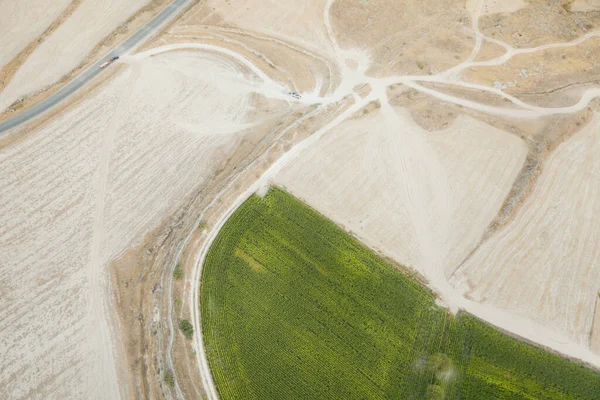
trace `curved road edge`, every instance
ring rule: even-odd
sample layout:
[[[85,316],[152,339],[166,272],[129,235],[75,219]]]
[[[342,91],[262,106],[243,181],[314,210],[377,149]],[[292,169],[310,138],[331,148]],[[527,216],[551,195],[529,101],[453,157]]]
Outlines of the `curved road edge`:
[[[326,133],[344,121],[371,101],[376,96],[369,96],[348,108],[329,123],[299,143],[281,157],[268,169],[254,183],[238,196],[225,213],[220,216],[217,222],[211,229],[206,239],[202,245],[194,262],[194,267],[192,275],[192,288],[190,292],[190,311],[193,327],[196,333],[194,341],[195,341],[196,358],[203,384],[209,400],[218,400],[219,396],[211,373],[204,345],[201,326],[200,297],[201,276],[205,259],[212,244],[225,224],[237,209],[253,194],[259,192],[269,185],[271,178],[292,160],[318,140]]]

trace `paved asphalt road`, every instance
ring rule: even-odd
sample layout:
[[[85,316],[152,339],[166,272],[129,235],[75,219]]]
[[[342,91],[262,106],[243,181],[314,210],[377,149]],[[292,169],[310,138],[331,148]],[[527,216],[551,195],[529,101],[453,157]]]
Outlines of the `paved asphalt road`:
[[[190,0],[173,0],[170,4],[157,15],[123,43],[114,49],[104,57],[84,71],[57,92],[14,117],[8,119],[0,123],[0,137],[9,130],[42,114],[68,97],[82,87],[97,75],[104,71],[98,66],[106,60],[115,55],[121,55],[126,53],[132,49],[143,40],[154,30],[176,13],[182,7],[187,4]]]

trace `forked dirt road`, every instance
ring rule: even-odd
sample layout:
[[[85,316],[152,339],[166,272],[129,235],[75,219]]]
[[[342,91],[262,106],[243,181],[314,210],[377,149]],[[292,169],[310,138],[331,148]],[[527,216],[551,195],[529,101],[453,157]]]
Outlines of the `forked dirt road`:
[[[493,66],[502,65],[517,54],[531,53],[550,48],[575,46],[592,37],[599,36],[600,32],[592,32],[572,42],[551,44],[529,49],[515,49],[510,45],[485,36],[479,31],[477,22],[481,11],[481,1],[475,9],[473,30],[476,34],[476,43],[472,54],[467,60],[455,67],[432,76],[398,76],[383,78],[368,77],[365,73],[371,63],[368,57],[355,50],[349,51],[340,48],[334,36],[328,14],[334,0],[329,0],[324,10],[324,20],[331,43],[336,53],[336,60],[341,73],[341,82],[334,92],[323,97],[303,95],[302,102],[310,104],[331,104],[346,98],[354,98],[354,104],[336,118],[290,150],[278,160],[257,180],[237,198],[212,228],[198,253],[193,273],[190,295],[190,312],[197,335],[195,340],[196,356],[202,379],[210,399],[217,399],[218,395],[212,379],[203,345],[200,311],[198,301],[202,266],[209,248],[223,226],[239,206],[253,194],[264,190],[274,176],[289,162],[298,157],[325,134],[373,101],[379,101],[384,114],[393,119],[395,112],[390,105],[387,96],[387,88],[393,84],[402,84],[441,100],[493,115],[521,118],[534,118],[542,116],[574,113],[584,109],[591,101],[600,96],[600,89],[587,89],[576,104],[566,107],[545,108],[528,104],[495,88],[463,82],[459,77],[460,72],[472,66]],[[431,286],[440,296],[443,302],[453,310],[463,309],[501,328],[552,349],[600,367],[600,357],[581,346],[537,323],[502,310],[466,299],[449,284],[435,260],[431,260],[427,277]],[[174,46],[164,46],[138,56],[142,57],[176,49],[200,49],[221,52],[236,59],[251,69],[263,82],[259,92],[268,96],[281,97],[281,91],[273,81],[244,57],[229,50],[215,46],[191,44],[179,44]],[[515,108],[506,108],[487,105],[453,96],[422,86],[419,82],[433,82],[485,91],[502,97],[512,102]],[[504,55],[485,62],[474,62],[484,40],[503,46],[507,50]],[[352,89],[363,84],[370,85],[372,90],[369,95],[361,99]],[[353,69],[347,65],[357,65]]]
[[[8,131],[47,112],[47,111],[73,94],[103,71],[98,67],[109,57],[126,53],[132,50],[140,43],[147,38],[150,33],[157,29],[177,13],[176,12],[186,5],[191,0],[174,0],[170,4],[155,17],[124,42],[76,77],[69,83],[57,92],[30,108],[15,116],[4,121],[0,122],[0,137]]]
[[[110,347],[112,333],[103,322],[111,312],[106,300],[111,296],[103,291],[103,268],[108,260],[121,250],[108,254],[106,242],[125,244],[131,241],[133,236],[146,232],[151,223],[138,225],[124,236],[120,237],[121,225],[134,225],[133,220],[158,220],[165,204],[178,203],[184,194],[172,194],[168,201],[145,188],[150,187],[155,192],[159,192],[158,187],[164,192],[163,197],[175,189],[179,190],[188,183],[198,185],[199,174],[183,179],[176,178],[186,169],[198,172],[205,165],[192,160],[207,158],[211,151],[202,152],[205,147],[216,148],[218,143],[212,139],[222,133],[228,135],[253,126],[263,120],[257,116],[267,115],[277,122],[267,125],[271,133],[263,143],[267,153],[286,132],[291,132],[293,146],[289,147],[287,139],[274,151],[286,153],[277,159],[261,155],[254,160],[258,160],[256,169],[261,171],[261,175],[254,175],[253,160],[247,167],[238,169],[249,173],[237,181],[239,170],[219,181],[219,191],[216,196],[203,199],[210,203],[206,206],[211,223],[209,231],[204,233],[201,249],[193,249],[190,258],[195,260],[192,276],[184,290],[177,293],[183,283],[173,284],[171,273],[188,243],[197,243],[199,234],[197,229],[195,236],[179,233],[174,236],[167,263],[158,263],[161,276],[168,277],[160,281],[169,288],[165,291],[167,322],[164,337],[162,332],[159,340],[164,339],[165,347],[160,347],[160,357],[155,357],[145,349],[139,350],[142,358],[149,353],[159,367],[151,370],[162,389],[166,388],[161,375],[165,370],[178,371],[172,359],[180,359],[181,342],[177,338],[177,326],[173,323],[189,311],[196,333],[194,341],[195,359],[201,373],[202,383],[211,399],[219,398],[213,382],[203,345],[200,308],[198,301],[201,282],[202,264],[213,241],[229,218],[244,201],[255,192],[262,193],[288,168],[300,160],[309,159],[308,154],[335,134],[345,129],[348,123],[372,121],[376,118],[387,131],[383,143],[391,145],[380,153],[396,160],[397,180],[390,180],[403,195],[402,200],[412,219],[408,222],[414,225],[414,246],[422,257],[418,272],[422,272],[430,283],[431,288],[439,294],[440,300],[453,310],[463,309],[506,330],[565,354],[600,366],[600,359],[584,346],[531,320],[490,305],[466,299],[457,287],[450,285],[444,264],[450,242],[443,242],[444,246],[438,247],[440,235],[449,235],[453,216],[452,204],[444,196],[452,190],[452,184],[477,187],[474,182],[482,182],[487,175],[481,174],[477,180],[463,179],[466,175],[459,172],[453,180],[445,179],[454,172],[443,170],[449,162],[438,155],[447,148],[435,148],[427,141],[433,141],[447,132],[433,132],[426,138],[423,131],[409,131],[414,127],[406,122],[410,117],[394,107],[397,92],[412,94],[431,100],[435,99],[466,108],[470,112],[474,110],[485,116],[500,116],[506,119],[533,120],[542,116],[571,115],[585,109],[591,101],[600,95],[600,89],[592,88],[580,91],[576,100],[564,107],[541,107],[513,96],[498,88],[465,81],[461,75],[469,68],[503,66],[517,55],[530,54],[550,49],[574,47],[600,36],[600,31],[589,32],[575,40],[557,43],[522,49],[484,35],[480,32],[478,24],[479,16],[487,11],[485,0],[469,2],[472,24],[468,31],[473,40],[473,48],[467,40],[464,49],[456,52],[453,56],[464,61],[457,65],[454,61],[441,71],[425,70],[421,76],[413,67],[414,75],[395,75],[402,72],[381,73],[381,77],[375,77],[369,73],[377,63],[371,56],[355,47],[345,45],[340,34],[336,39],[336,32],[332,27],[332,21],[339,11],[335,0],[319,1],[317,7],[311,11],[310,27],[313,31],[317,23],[320,30],[313,42],[327,48],[328,54],[318,53],[315,47],[298,40],[288,40],[283,36],[272,35],[266,31],[258,32],[235,28],[236,24],[218,23],[213,27],[202,13],[207,10],[199,7],[200,20],[194,29],[182,24],[176,26],[168,33],[164,43],[176,42],[133,55],[122,55],[122,62],[130,65],[121,67],[130,75],[121,75],[113,81],[121,80],[119,85],[112,88],[110,99],[101,101],[110,105],[107,119],[99,128],[97,150],[89,152],[94,156],[94,163],[84,163],[95,166],[86,176],[90,177],[89,203],[90,229],[87,235],[90,240],[83,251],[90,259],[81,281],[85,281],[88,289],[83,297],[89,300],[82,313],[89,317],[90,333],[85,337],[94,344],[90,348],[99,348],[95,371],[91,376],[102,374],[102,378],[97,380],[98,387],[105,391],[108,397],[117,397],[119,388],[116,377],[120,371],[112,364],[119,352]],[[505,134],[500,128],[493,132],[487,130],[491,126],[481,123],[462,132],[452,131],[442,140],[451,141],[455,138],[460,138],[455,147],[466,153],[462,147],[465,141],[480,139],[471,134],[476,128],[488,134],[482,146],[472,149],[497,148],[507,143],[499,140],[495,142],[493,136]],[[508,153],[516,147],[519,155],[510,159],[511,165],[507,180],[513,182],[528,149],[521,137],[512,136],[518,147],[506,146]],[[135,198],[142,198],[153,206],[147,217],[137,215],[126,205],[122,205],[114,199],[129,200]],[[470,98],[460,98],[453,94],[455,89],[466,91],[473,90],[497,100],[484,103]],[[185,379],[174,375],[175,387],[171,393],[182,399],[187,388]],[[503,187],[492,195],[483,190],[475,195],[480,199],[493,197],[500,208],[503,197]],[[163,149],[171,142],[176,142],[178,147],[169,147],[164,151],[148,154],[148,159],[136,156],[155,147]],[[183,310],[173,306],[174,297],[180,294],[191,304]],[[497,46],[492,58],[485,61],[477,61],[488,45]],[[286,115],[287,128],[270,130],[280,121],[272,115]],[[147,159],[162,169],[149,171],[139,167]],[[168,92],[179,85],[191,92],[181,96]],[[212,106],[220,101],[225,114],[210,118],[216,113]],[[277,104],[277,108],[259,110],[253,105],[262,103]],[[440,234],[431,228],[436,226],[432,221],[439,218],[445,230]],[[309,61],[282,54],[288,51],[302,53]],[[154,99],[173,96],[168,108]],[[133,174],[117,179],[126,171],[143,171],[143,176]],[[142,121],[148,110],[158,115],[148,121]],[[463,190],[459,201],[473,195],[473,191]],[[493,151],[476,153],[480,158],[498,154]],[[288,62],[298,63],[289,72],[284,65]],[[302,96],[297,100],[289,91],[298,91]],[[48,142],[55,142],[58,138],[50,132]],[[290,114],[277,114],[280,105]],[[66,174],[59,170],[54,173],[62,179]],[[200,212],[194,230],[205,214]],[[238,117],[244,113],[253,114],[247,119]],[[18,359],[20,351],[13,351],[13,359]],[[184,148],[191,149],[189,154],[180,154]],[[154,141],[148,146],[137,145],[148,141]],[[453,89],[447,92],[442,92],[441,86]],[[227,210],[215,216],[213,210]],[[166,124],[172,124],[176,129],[170,131]],[[498,55],[497,48],[504,49],[503,55]],[[137,134],[143,129],[148,130],[148,134]],[[395,193],[387,191],[385,195],[389,198]],[[151,182],[157,176],[161,178],[160,182]],[[354,157],[351,162],[360,162],[359,157]],[[194,219],[200,209],[193,209]],[[127,90],[135,92],[133,100]],[[186,0],[177,0],[173,3],[181,4]],[[124,219],[123,215],[132,215],[131,219]],[[171,169],[169,164],[177,165],[177,169]],[[521,2],[509,2],[517,7]],[[220,207],[214,205],[226,199]],[[16,341],[13,348],[17,348],[21,345]],[[311,121],[305,126],[301,125],[303,121]],[[369,117],[357,118],[372,112]],[[402,67],[391,71],[405,71]],[[194,101],[188,103],[188,96],[192,97]],[[326,115],[334,115],[323,122]],[[432,197],[432,202],[421,201]],[[138,325],[137,313],[133,320]],[[427,185],[419,186],[425,179]],[[174,254],[174,259],[170,256],[172,248]],[[29,160],[41,158],[30,156]],[[295,75],[307,74],[301,78]],[[401,89],[396,92],[392,86]],[[501,158],[500,164],[508,158]],[[260,43],[256,48],[252,43]],[[377,138],[368,137],[374,142]],[[23,165],[31,163],[24,160]],[[249,178],[245,183],[239,181]],[[491,183],[501,186],[497,181]],[[351,193],[356,197],[356,190]],[[83,180],[78,177],[75,182]],[[133,161],[132,166],[126,163]],[[125,128],[129,125],[130,132]]]

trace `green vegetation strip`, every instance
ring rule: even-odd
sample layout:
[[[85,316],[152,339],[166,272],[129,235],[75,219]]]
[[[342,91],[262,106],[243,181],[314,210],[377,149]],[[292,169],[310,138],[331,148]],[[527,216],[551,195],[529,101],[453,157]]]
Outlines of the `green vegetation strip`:
[[[202,327],[209,363],[221,399],[600,399],[600,373],[512,338],[464,312],[455,317],[435,304],[435,296],[413,279],[399,272],[326,218],[280,189],[271,189],[264,198],[252,196],[226,223],[209,251],[204,267],[201,294]]]

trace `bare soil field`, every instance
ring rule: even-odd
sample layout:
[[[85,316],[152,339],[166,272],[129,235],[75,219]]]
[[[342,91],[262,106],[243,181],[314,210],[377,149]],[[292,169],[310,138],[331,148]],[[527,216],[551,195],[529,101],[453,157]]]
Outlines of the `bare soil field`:
[[[496,0],[393,1],[389,0],[240,1],[212,0],[198,3],[135,54],[124,54],[103,81],[35,126],[18,128],[0,150],[0,324],[0,344],[4,358],[0,371],[0,398],[217,398],[204,352],[197,299],[203,256],[229,216],[254,192],[265,193],[270,183],[280,184],[387,257],[422,274],[443,303],[453,310],[463,309],[515,335],[600,367],[598,306],[598,189],[599,116],[600,76],[598,55],[600,14],[594,1]],[[50,34],[20,66],[0,97],[0,110],[24,95],[54,84],[94,52],[108,51],[109,44],[97,44],[148,2],[83,1],[69,18]],[[36,38],[50,13],[12,44],[14,52]],[[191,320],[196,334],[190,341],[176,329],[181,317]],[[174,281],[172,271],[179,264],[186,278]]]
[[[469,259],[452,277],[450,282],[465,293],[469,298],[482,303],[491,303],[568,334],[572,341],[588,346],[600,284],[600,249],[598,245],[600,238],[600,196],[600,178],[597,153],[600,149],[600,128],[598,115],[588,126],[557,148],[548,159],[533,192],[517,214],[511,224],[495,234],[477,249]]]
[[[139,0],[123,2],[110,0],[96,1],[85,0],[68,19],[29,56],[2,92],[0,99],[0,110],[4,110],[21,97],[38,91],[54,83],[81,63],[89,52],[104,38],[128,18],[146,4],[149,0]]]
[[[517,48],[533,47],[545,44],[570,41],[600,27],[600,12],[581,12],[579,7],[573,7],[573,2],[568,0],[559,1],[541,0],[528,0],[525,7],[510,13],[485,15],[480,18],[479,26],[485,35],[494,39],[503,41]]]
[[[433,133],[427,132],[414,123],[405,111],[390,109],[383,112],[378,109],[366,116],[343,123],[296,162],[290,164],[275,177],[275,181],[352,232],[358,237],[387,256],[420,272],[430,280],[433,287],[443,285],[446,271],[451,271],[468,255],[500,208],[523,162],[527,149],[521,140],[467,117],[460,117],[444,130]]]
[[[70,0],[60,0],[49,3],[44,1],[36,0],[24,0],[22,1],[4,1],[0,2],[0,47],[2,51],[0,54],[0,70],[14,57],[28,45],[33,40],[43,33],[46,28],[57,18],[70,2]]]
[[[481,5],[481,14],[484,15],[489,14],[508,13],[512,13],[517,11],[526,6],[526,2],[523,0],[484,0]],[[478,1],[468,0],[468,3],[476,3]],[[469,4],[467,4],[467,8],[469,8]]]
[[[576,0],[570,4],[570,11],[577,12],[600,11],[600,2],[597,0]]]
[[[253,93],[256,78],[226,58],[211,54],[177,52],[146,58],[131,58],[126,69],[108,85],[22,141],[1,152],[2,217],[0,275],[3,308],[0,316],[3,326],[12,326],[0,333],[4,359],[0,385],[2,398],[44,397],[48,398],[127,397],[126,368],[119,360],[120,344],[109,288],[109,282],[105,264],[157,226],[163,218],[174,212],[193,189],[204,184],[228,155],[240,145],[254,126],[262,132],[269,120],[289,109],[286,102],[263,100]]]
[[[347,3],[336,1],[331,6],[331,23],[333,31],[338,39],[340,47],[352,49],[356,48],[368,54],[371,64],[369,73],[376,76],[384,76],[392,74],[429,74],[438,72],[453,66],[469,56],[474,36],[465,29],[470,24],[469,15],[462,0],[446,0],[434,2],[424,2],[417,0],[399,2],[391,0],[380,1],[356,1]]]
[[[577,45],[561,48],[551,48],[531,54],[517,54],[501,66],[485,67],[474,67],[464,72],[463,77],[469,81],[493,87],[502,87],[508,93],[519,95],[523,93],[536,93],[545,94],[549,97],[558,90],[588,83],[600,83],[600,37],[594,36]],[[576,90],[573,96],[565,96],[563,92],[558,94],[566,104],[575,102],[578,96]]]

